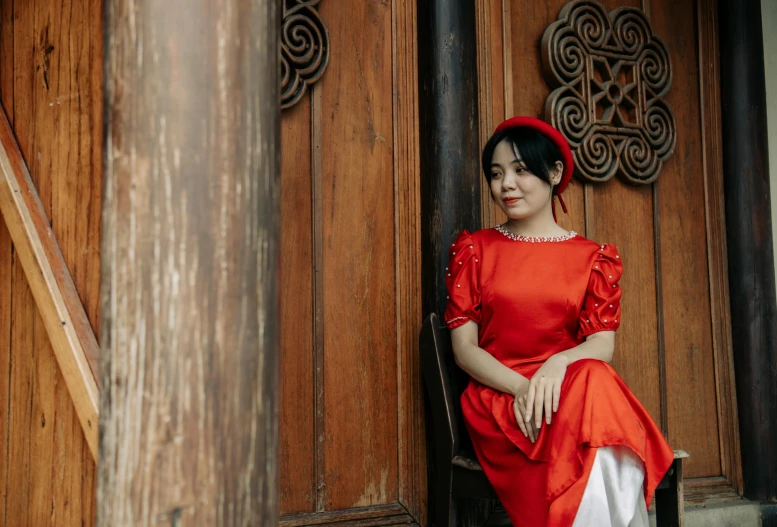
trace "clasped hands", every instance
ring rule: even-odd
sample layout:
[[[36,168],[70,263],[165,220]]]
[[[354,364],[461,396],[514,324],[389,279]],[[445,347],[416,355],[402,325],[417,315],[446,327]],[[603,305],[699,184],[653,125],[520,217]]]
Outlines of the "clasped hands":
[[[537,440],[544,416],[545,424],[550,425],[552,421],[552,416],[558,409],[561,392],[561,388],[569,362],[565,355],[557,354],[548,358],[531,379],[521,384],[514,394],[513,408],[516,420],[521,431],[533,443]]]

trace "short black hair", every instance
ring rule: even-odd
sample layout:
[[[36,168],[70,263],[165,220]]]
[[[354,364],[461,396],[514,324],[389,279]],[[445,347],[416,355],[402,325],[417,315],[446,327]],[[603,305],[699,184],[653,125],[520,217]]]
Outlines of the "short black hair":
[[[482,168],[486,179],[490,185],[492,176],[491,167],[494,152],[497,146],[501,141],[506,140],[511,146],[515,155],[519,155],[529,172],[551,186],[550,175],[557,161],[563,162],[561,153],[557,146],[541,132],[525,127],[506,128],[496,133],[489,139],[483,150],[482,157]]]

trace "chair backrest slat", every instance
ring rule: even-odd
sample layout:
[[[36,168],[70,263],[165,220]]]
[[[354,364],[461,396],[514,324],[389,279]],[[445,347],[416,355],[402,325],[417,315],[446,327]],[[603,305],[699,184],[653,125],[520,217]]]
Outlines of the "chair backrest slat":
[[[455,363],[451,343],[450,332],[446,327],[442,326],[436,314],[432,313],[425,319],[420,336],[420,349],[424,381],[430,400],[433,422],[435,431],[436,447],[445,451],[450,451],[451,456],[457,455],[471,444],[461,413],[460,397],[470,378]]]

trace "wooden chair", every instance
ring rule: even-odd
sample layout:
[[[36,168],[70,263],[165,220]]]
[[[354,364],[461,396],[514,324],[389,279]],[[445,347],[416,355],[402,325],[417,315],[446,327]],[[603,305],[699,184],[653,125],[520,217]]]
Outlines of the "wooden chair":
[[[466,498],[497,499],[495,494],[475,456],[462,416],[459,399],[468,382],[468,377],[454,362],[449,330],[441,325],[436,314],[432,313],[425,319],[420,335],[420,350],[423,376],[430,403],[432,423],[434,434],[434,451],[429,453],[435,465],[434,495],[430,504],[434,509],[437,527],[456,527],[454,498]],[[675,451],[675,460],[655,492],[655,502],[657,527],[683,527],[683,507],[682,460],[689,455],[682,451]]]

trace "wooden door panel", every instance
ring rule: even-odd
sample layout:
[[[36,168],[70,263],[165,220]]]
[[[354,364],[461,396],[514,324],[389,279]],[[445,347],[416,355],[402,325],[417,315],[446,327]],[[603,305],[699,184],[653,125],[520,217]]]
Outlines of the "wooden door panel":
[[[315,381],[312,355],[314,336],[313,307],[313,252],[311,168],[311,138],[310,99],[305,97],[298,105],[285,113],[282,122],[282,151],[281,219],[282,223],[280,278],[281,276],[281,345],[282,353],[280,386],[280,508],[286,513],[311,512],[315,510],[315,467],[314,450],[315,416],[314,393]]]
[[[426,470],[417,343],[421,319],[420,304],[419,197],[417,86],[415,38],[415,0],[323,1],[315,7],[328,30],[329,61],[326,72],[282,118],[282,302],[281,501],[282,525],[349,524],[391,525],[423,520]]]
[[[667,161],[657,184],[661,230],[661,279],[663,286],[663,309],[666,362],[668,424],[669,440],[689,452],[691,456],[684,468],[686,477],[716,476],[721,474],[720,451],[712,344],[704,189],[705,174],[702,159],[702,138],[699,96],[698,49],[693,24],[687,24],[696,17],[694,2],[659,0],[650,5],[650,15],[654,30],[663,38],[671,53],[674,70],[673,83],[667,100],[674,112],[679,140],[674,155]]]
[[[396,342],[394,308],[394,217],[392,95],[391,5],[387,2],[322,2],[320,11],[329,24],[331,51],[329,70],[321,82],[323,266],[325,476],[327,510],[385,504],[397,499],[397,453]]]

